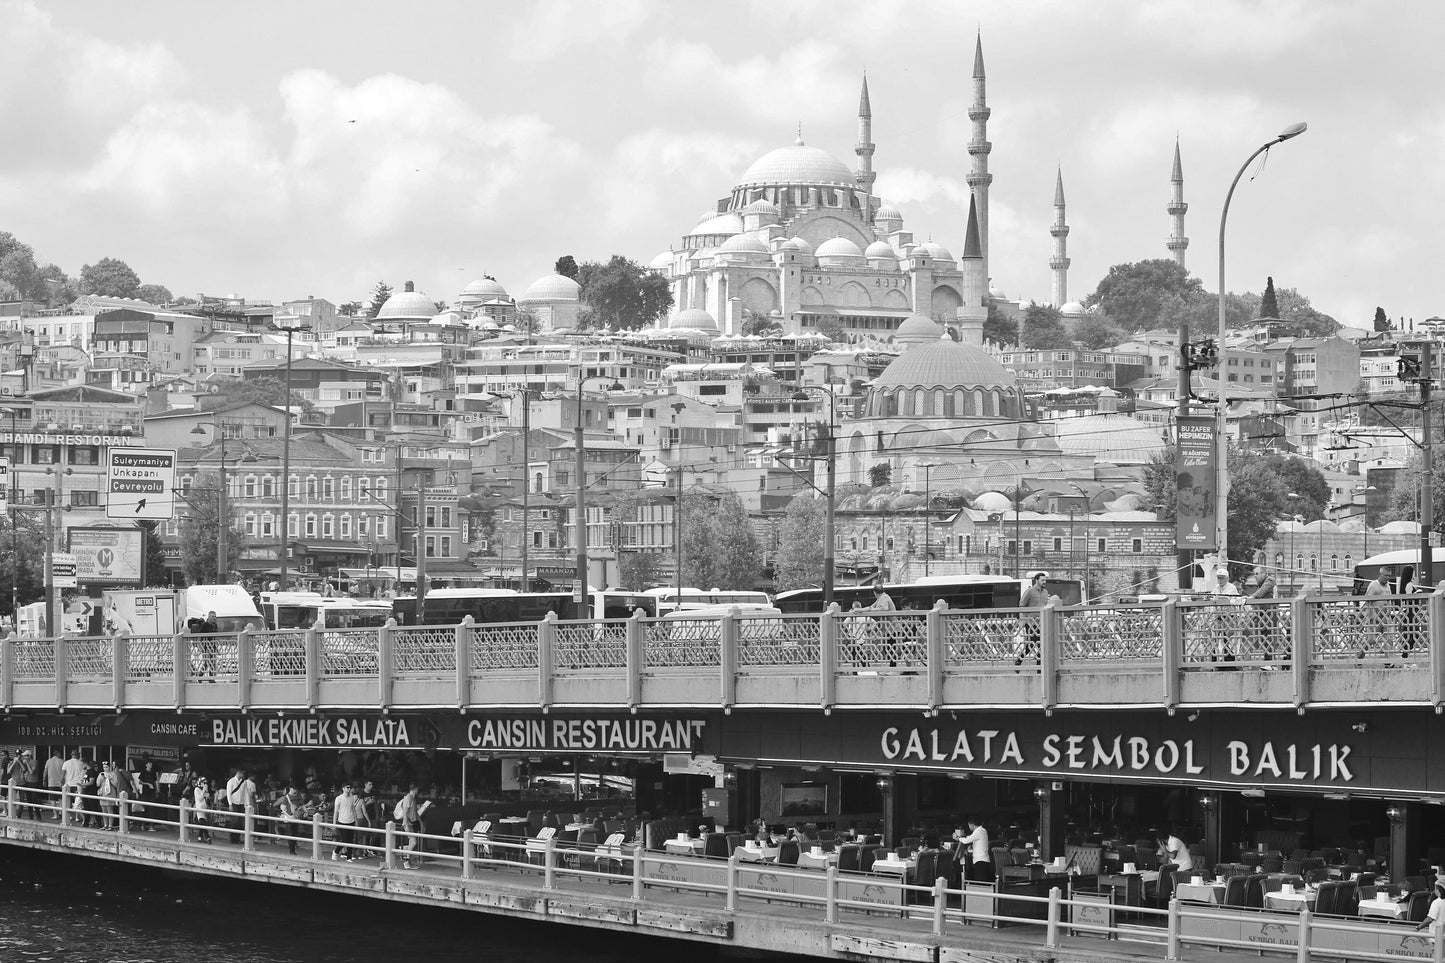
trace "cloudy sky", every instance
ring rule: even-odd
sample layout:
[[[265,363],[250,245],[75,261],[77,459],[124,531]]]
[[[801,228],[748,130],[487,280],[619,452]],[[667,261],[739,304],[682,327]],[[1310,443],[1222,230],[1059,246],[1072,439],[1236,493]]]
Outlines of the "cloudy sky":
[[[799,121],[806,141],[853,165],[859,80],[866,67],[872,96],[878,192],[901,209],[915,236],[963,248],[974,32],[982,30],[992,114],[992,276],[1009,296],[1047,300],[1055,167],[1062,165],[1068,205],[1071,298],[1089,294],[1111,264],[1166,256],[1170,162],[1177,135],[1186,177],[1188,268],[1216,290],[1218,214],[1231,176],[1252,150],[1293,121],[1308,121],[1309,133],[1272,151],[1262,172],[1241,182],[1229,214],[1228,288],[1260,291],[1268,274],[1345,323],[1365,323],[1378,303],[1394,318],[1445,314],[1445,286],[1438,282],[1445,199],[1445,100],[1437,43],[1445,33],[1445,4],[1420,2],[1341,3],[1324,0],[995,3],[910,0],[702,3],[652,0],[377,3],[369,0],[223,3],[1,0],[0,225],[69,271],[110,255],[176,292],[361,301],[378,278],[447,299],[486,272],[518,294],[565,252],[582,261],[620,253],[645,262],[674,243],[766,151],[792,142]]]

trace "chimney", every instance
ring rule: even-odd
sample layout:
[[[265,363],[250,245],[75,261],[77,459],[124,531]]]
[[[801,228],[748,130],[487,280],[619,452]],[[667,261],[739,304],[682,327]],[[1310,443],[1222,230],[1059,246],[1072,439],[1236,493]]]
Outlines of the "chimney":
[[[409,293],[414,292],[414,283],[411,281],[406,281],[404,285],[404,291]]]

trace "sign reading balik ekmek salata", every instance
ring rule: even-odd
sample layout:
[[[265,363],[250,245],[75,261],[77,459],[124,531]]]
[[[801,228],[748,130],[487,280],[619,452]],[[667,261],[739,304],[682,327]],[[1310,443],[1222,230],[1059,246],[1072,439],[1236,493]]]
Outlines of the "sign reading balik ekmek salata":
[[[525,752],[691,752],[699,742],[705,723],[701,719],[639,716],[546,716],[491,716],[467,717],[301,715],[293,716],[228,716],[209,719],[202,742],[207,745],[315,748],[443,748]]]

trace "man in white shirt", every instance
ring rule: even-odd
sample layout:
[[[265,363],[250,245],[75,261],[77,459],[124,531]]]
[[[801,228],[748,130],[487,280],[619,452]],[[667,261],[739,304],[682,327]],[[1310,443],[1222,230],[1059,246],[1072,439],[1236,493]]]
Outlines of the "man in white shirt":
[[[226,806],[232,814],[227,821],[233,831],[243,816],[245,808],[245,796],[243,787],[247,781],[244,769],[236,768],[225,785],[225,800]],[[237,835],[233,832],[230,836],[230,841],[234,843],[239,842]],[[251,783],[251,797],[254,801],[255,786]]]
[[[341,793],[334,800],[333,817],[337,826],[335,833],[336,846],[332,855],[332,859],[354,860],[360,857],[355,846],[357,825],[365,821],[365,808],[360,798],[355,792],[352,784],[343,785]]]
[[[1193,866],[1192,857],[1187,847],[1178,836],[1161,834],[1158,839],[1158,848],[1161,864],[1167,861],[1176,864],[1177,869],[1181,871],[1192,870]]]
[[[84,808],[80,804],[79,795],[82,791],[85,783],[86,767],[78,749],[72,751],[70,758],[62,764],[64,790],[68,792],[70,799],[69,809],[73,812],[80,811]]]
[[[963,847],[969,847],[969,861],[966,865],[968,880],[978,882],[994,882],[994,876],[988,835],[977,815],[970,815],[965,818],[969,831],[966,835],[960,830],[955,830],[954,835],[959,845],[959,860],[963,860]]]

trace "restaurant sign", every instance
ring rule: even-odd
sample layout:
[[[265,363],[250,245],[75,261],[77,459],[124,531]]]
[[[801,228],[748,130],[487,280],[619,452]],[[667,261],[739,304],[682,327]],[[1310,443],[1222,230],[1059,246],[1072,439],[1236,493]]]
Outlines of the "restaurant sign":
[[[421,748],[436,747],[439,741],[437,727],[428,720],[412,717],[376,716],[330,716],[308,715],[287,717],[260,717],[248,716],[213,718],[208,722],[203,744],[217,746],[249,746],[311,748]]]
[[[474,749],[491,750],[582,752],[692,752],[699,743],[706,722],[698,719],[622,716],[614,718],[593,717],[559,718],[550,717],[482,718],[468,720],[466,727],[466,745]]]

